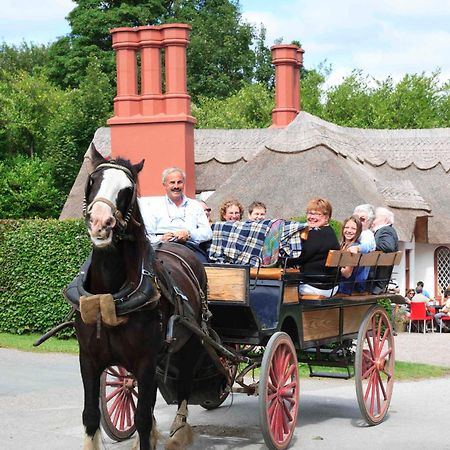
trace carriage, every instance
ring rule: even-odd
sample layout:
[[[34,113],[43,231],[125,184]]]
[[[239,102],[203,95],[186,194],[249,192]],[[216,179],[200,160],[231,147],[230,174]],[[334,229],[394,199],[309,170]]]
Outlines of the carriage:
[[[204,267],[186,246],[175,243],[166,243],[153,250],[149,245],[137,201],[137,176],[143,165],[120,159],[107,161],[93,148],[94,170],[86,180],[84,209],[87,228],[94,247],[91,256],[65,291],[65,296],[73,308],[74,321],[66,321],[41,337],[34,345],[38,345],[63,327],[74,326],[80,347],[80,366],[84,389],[83,423],[85,427],[84,450],[97,450],[100,446],[100,421],[108,435],[115,440],[125,440],[137,430],[140,450],[155,449],[157,436],[154,414],[157,387],[168,404],[178,404],[178,409],[165,449],[184,449],[191,441],[191,430],[187,421],[187,402],[209,409],[219,408],[233,389],[259,396],[259,413],[262,432],[267,448],[280,450],[289,447],[295,429],[299,403],[298,362],[306,363],[312,377],[355,378],[358,403],[362,414],[369,425],[379,424],[387,413],[393,390],[395,357],[392,327],[385,309],[377,304],[383,298],[402,303],[404,298],[386,291],[379,295],[366,294],[338,295],[329,298],[307,295],[299,296],[299,285],[304,282],[301,271],[290,266],[288,257],[277,267],[252,267],[248,264],[211,264]],[[330,250],[326,264],[338,281],[339,268],[347,266],[358,267],[384,268],[382,282],[387,286],[393,267],[400,262],[401,254],[374,252],[362,255]],[[258,370],[259,382],[252,382],[247,375]]]
[[[360,294],[322,298],[318,296],[298,296],[298,286],[302,281],[301,272],[287,267],[259,268],[236,264],[210,264],[205,267],[208,275],[208,305],[212,314],[211,325],[217,336],[209,337],[199,328],[192,328],[199,338],[212,344],[217,354],[216,361],[198,364],[190,402],[210,410],[219,407],[232,391],[258,396],[260,424],[265,443],[269,449],[284,449],[289,447],[296,426],[299,403],[299,387],[298,362],[307,364],[310,377],[355,379],[356,396],[362,416],[369,425],[376,425],[383,421],[388,410],[393,390],[395,357],[392,327],[385,309],[377,303],[381,299],[402,303],[404,298],[397,294],[386,292],[380,295]],[[138,395],[138,387],[131,373],[118,366],[108,368],[102,376],[101,404],[103,429],[114,440],[128,439],[134,432],[133,413]],[[400,262],[401,252],[386,254],[379,252],[357,255],[342,251],[330,250],[326,265],[336,268],[344,266],[385,267],[391,269]],[[175,403],[174,376],[158,371],[159,388],[167,404]],[[193,327],[180,316],[176,320],[182,326]],[[221,383],[220,373],[226,373],[227,384]],[[255,369],[259,369],[259,382],[254,380]]]

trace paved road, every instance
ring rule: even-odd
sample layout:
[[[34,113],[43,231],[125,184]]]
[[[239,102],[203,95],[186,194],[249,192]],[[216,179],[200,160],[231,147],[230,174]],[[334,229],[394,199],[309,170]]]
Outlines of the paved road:
[[[404,382],[396,384],[389,414],[385,422],[376,427],[367,427],[360,417],[353,381],[317,380],[301,380],[301,390],[299,419],[292,449],[313,450],[350,450],[390,448],[416,450],[429,449],[450,450],[450,440],[442,424],[450,415],[450,377],[417,382]],[[77,357],[68,355],[24,353],[0,348],[0,449],[5,450],[70,450],[81,449],[82,426],[81,422],[82,392]],[[232,399],[216,411],[206,411],[199,407],[191,407],[190,423],[194,426],[196,437],[192,450],[265,450],[258,422],[258,399],[234,393]],[[164,439],[175,411],[173,406],[168,408],[160,398],[157,404],[156,416]],[[105,449],[124,450],[131,447],[130,442],[114,443],[104,438]]]

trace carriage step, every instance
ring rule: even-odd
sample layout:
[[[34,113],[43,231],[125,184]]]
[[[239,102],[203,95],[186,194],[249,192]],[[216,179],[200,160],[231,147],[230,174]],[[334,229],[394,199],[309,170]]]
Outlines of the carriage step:
[[[354,376],[350,372],[346,373],[340,372],[319,372],[311,371],[310,373],[310,377],[330,378],[341,379],[349,379],[353,377]]]

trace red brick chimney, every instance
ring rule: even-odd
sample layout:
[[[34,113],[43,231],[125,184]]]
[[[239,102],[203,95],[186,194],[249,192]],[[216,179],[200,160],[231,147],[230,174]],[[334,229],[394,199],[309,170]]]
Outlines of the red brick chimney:
[[[112,157],[122,156],[136,162],[145,158],[145,164],[140,180],[141,196],[163,195],[161,176],[163,169],[172,166],[178,166],[186,172],[186,195],[193,197],[195,193],[194,128],[195,119],[191,116],[190,97],[187,92],[186,52],[191,26],[183,24],[169,24],[158,26],[147,26],[132,28],[118,28],[111,30],[114,49],[116,53],[117,75],[117,95],[114,100],[114,117],[108,120],[111,130]],[[165,83],[165,91],[162,90],[162,49],[164,49]],[[138,51],[141,57],[139,69],[137,61]],[[138,87],[138,79],[140,79],[140,93]]]
[[[296,117],[300,110],[300,68],[302,64],[304,50],[295,45],[276,45],[271,47],[272,55],[272,61],[275,66],[275,107],[272,112],[272,127],[278,128],[287,126]]]

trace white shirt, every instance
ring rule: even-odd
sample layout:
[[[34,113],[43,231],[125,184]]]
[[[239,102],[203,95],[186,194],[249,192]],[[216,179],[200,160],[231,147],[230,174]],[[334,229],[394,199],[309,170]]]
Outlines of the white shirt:
[[[167,232],[171,232],[181,230],[188,230],[191,236],[190,241],[198,244],[212,239],[212,232],[211,227],[202,206],[197,201],[184,196],[182,204],[179,207],[166,196],[161,197],[142,197],[138,199],[141,212],[148,237],[151,243],[155,243],[160,241],[163,234]]]
[[[362,231],[360,236],[359,239],[359,249],[360,253],[367,253],[375,250],[376,248],[376,244],[374,236],[374,234],[371,230],[367,229]]]

